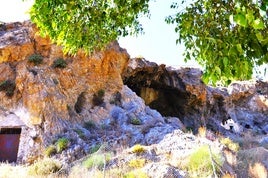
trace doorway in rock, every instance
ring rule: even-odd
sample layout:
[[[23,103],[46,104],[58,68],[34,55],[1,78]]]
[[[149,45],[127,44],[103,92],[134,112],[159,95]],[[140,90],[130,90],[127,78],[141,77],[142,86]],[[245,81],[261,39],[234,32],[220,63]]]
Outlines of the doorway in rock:
[[[16,162],[17,160],[18,151],[19,145],[20,140],[21,128],[0,128],[0,162],[7,162],[11,163],[12,162]]]

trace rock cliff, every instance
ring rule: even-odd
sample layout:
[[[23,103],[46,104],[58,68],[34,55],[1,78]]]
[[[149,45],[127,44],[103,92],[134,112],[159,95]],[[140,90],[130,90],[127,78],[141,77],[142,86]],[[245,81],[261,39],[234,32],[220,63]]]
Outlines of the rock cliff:
[[[21,120],[26,127],[22,131],[31,130],[34,140],[22,140],[22,142],[28,143],[35,142],[30,147],[34,148],[35,143],[44,144],[50,142],[50,136],[63,132],[67,128],[74,123],[82,123],[88,120],[92,107],[99,103],[94,103],[94,97],[98,99],[97,93],[105,90],[105,96],[108,96],[121,90],[123,86],[121,75],[130,57],[125,50],[119,47],[117,41],[111,44],[102,52],[95,52],[92,56],[87,56],[81,51],[74,56],[70,56],[63,54],[61,47],[54,44],[47,38],[43,38],[38,35],[37,30],[29,21],[22,23],[1,24],[0,29],[0,109],[0,121],[10,117],[9,122],[15,122],[13,126],[21,126]],[[55,63],[60,60],[59,64]],[[61,67],[61,63],[65,66]],[[30,148],[26,150],[30,152]],[[96,117],[97,121],[100,118]],[[6,128],[9,125],[5,124]]]
[[[163,65],[158,66],[156,63],[137,58],[130,61],[126,70],[123,75],[124,83],[144,99],[146,104],[152,108],[158,110],[162,115],[178,117],[186,126],[196,132],[199,127],[203,125],[215,131],[225,132],[226,128],[238,133],[250,129],[263,134],[267,134],[268,116],[268,83],[261,81],[249,81],[232,83],[229,87],[215,87],[206,86],[201,79],[202,73],[201,69],[189,68],[174,69]]]

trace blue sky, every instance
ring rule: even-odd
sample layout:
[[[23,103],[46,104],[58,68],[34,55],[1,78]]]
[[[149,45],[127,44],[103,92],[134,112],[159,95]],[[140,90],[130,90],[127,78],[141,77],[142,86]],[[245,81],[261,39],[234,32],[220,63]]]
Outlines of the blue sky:
[[[126,48],[132,57],[139,56],[145,57],[148,60],[153,61],[159,63],[164,63],[168,65],[176,67],[181,66],[186,66],[184,65],[192,66],[196,64],[196,63],[192,61],[185,64],[183,58],[183,53],[185,49],[183,45],[176,45],[176,40],[178,35],[174,31],[175,26],[165,23],[165,16],[171,15],[176,12],[170,8],[170,6],[174,0],[158,0],[156,1],[150,1],[150,9],[151,15],[150,19],[146,17],[140,19],[144,29],[145,34],[137,37],[133,37],[129,36],[124,38],[120,38],[119,42],[121,46]]]

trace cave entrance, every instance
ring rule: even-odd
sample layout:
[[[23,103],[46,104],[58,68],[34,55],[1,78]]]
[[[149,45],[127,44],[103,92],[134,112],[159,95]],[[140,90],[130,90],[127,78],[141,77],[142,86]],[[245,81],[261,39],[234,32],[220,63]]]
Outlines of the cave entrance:
[[[17,160],[18,151],[19,145],[20,140],[21,128],[1,128],[0,126],[0,162],[7,162],[11,163],[12,162],[16,162]]]

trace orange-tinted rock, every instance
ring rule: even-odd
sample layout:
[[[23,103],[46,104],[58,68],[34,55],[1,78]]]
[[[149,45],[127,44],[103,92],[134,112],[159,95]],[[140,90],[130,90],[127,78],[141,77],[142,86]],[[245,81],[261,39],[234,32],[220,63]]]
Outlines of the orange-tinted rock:
[[[87,104],[86,108],[92,107],[91,100],[94,93],[101,89],[105,89],[108,94],[119,90],[123,85],[121,74],[127,64],[129,57],[126,51],[120,48],[117,42],[111,43],[106,50],[87,56],[81,51],[74,56],[64,55],[61,47],[51,43],[48,37],[44,38],[39,36],[35,27],[29,22],[5,24],[0,27],[0,71],[1,73],[0,80],[13,79],[16,84],[16,90],[12,97],[6,97],[3,92],[0,92],[2,97],[0,106],[9,110],[14,110],[19,107],[25,108],[29,114],[28,119],[21,119],[30,126],[44,124],[47,126],[45,132],[57,133],[63,126],[62,120],[70,121],[75,120],[80,122],[84,119],[77,113],[70,118],[69,112],[74,112],[75,105],[80,94],[84,92]],[[36,65],[28,61],[29,56],[33,54],[40,54],[44,57],[42,64]],[[67,68],[53,68],[52,66],[54,59],[63,58],[67,63]]]

